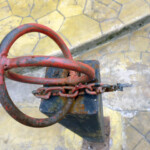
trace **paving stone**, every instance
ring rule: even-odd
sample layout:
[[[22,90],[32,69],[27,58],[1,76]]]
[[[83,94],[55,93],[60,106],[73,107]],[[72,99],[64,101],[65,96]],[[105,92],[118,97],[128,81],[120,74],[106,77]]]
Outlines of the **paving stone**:
[[[139,134],[134,128],[129,125],[128,125],[125,130],[124,132],[126,133],[124,133],[126,138],[126,143],[125,150],[133,150],[134,148],[142,139],[143,138],[142,135]]]
[[[135,127],[141,134],[146,135],[150,130],[149,121],[150,123],[150,113],[146,112],[140,112],[131,120],[130,124],[131,122],[131,125]]]
[[[1,129],[0,127],[0,143],[1,149],[8,149],[13,150],[13,149],[17,150],[22,149],[27,149],[40,150],[44,148],[54,150],[59,146],[67,150],[67,149],[78,150],[82,147],[82,138],[72,132],[64,127],[58,124],[56,124],[50,127],[38,129],[36,128],[31,128],[23,125],[17,122],[8,115],[3,109],[4,108],[0,108],[0,113],[1,115],[5,114],[3,118],[3,119],[0,120]],[[46,118],[44,117],[46,116],[39,112],[38,108],[32,108],[22,108],[21,111],[33,117],[37,117]]]
[[[15,42],[11,48],[9,53],[9,57],[21,56],[26,55],[32,55],[33,51],[32,53],[34,46],[35,48],[35,45],[38,41],[39,40],[39,36],[38,33],[29,33],[27,34],[26,34],[21,37]],[[21,24],[34,23],[35,23],[35,20],[31,17],[26,17],[22,20]]]
[[[97,2],[96,0],[92,1],[88,0],[86,6],[84,13],[94,19],[101,22],[107,20],[107,19],[111,19],[117,17],[117,16],[118,12],[117,14],[116,10],[113,9],[108,6],[107,6],[102,3]]]
[[[143,139],[136,147],[134,150],[143,150],[141,149],[145,150],[149,150],[150,148],[150,144],[146,141]]]
[[[118,30],[122,27],[124,26],[123,23],[118,20],[114,19],[110,20],[107,20],[102,22],[101,25],[102,30],[103,34],[106,34],[113,31],[115,30],[113,29]]]
[[[62,0],[59,2],[58,9],[65,17],[69,17],[82,14],[83,9],[84,5],[82,8],[81,4],[80,6],[78,1],[70,0]],[[85,3],[85,0],[83,0],[83,3]]]
[[[52,55],[56,55],[56,54],[61,52],[62,53],[60,49],[54,41],[48,37],[45,37],[41,39],[40,40],[37,45],[33,52],[34,55],[47,55],[51,54]],[[62,34],[59,34],[63,40],[64,40],[68,47],[70,46],[68,42],[60,35]]]
[[[22,24],[32,23],[36,23],[36,21],[31,17],[27,17],[23,18],[23,19],[21,23]]]
[[[142,53],[142,60],[143,64],[148,64],[146,65],[150,66],[150,53]]]
[[[80,45],[82,43],[84,43],[91,40],[92,39],[96,37],[99,37],[101,34],[100,27],[99,29],[99,24],[95,21],[90,19],[90,18],[83,15],[78,15],[80,16],[76,16],[69,18],[66,19],[61,29],[60,28],[60,33],[62,33],[68,40],[69,38],[70,43],[75,46]],[[86,32],[89,31],[91,32]],[[71,24],[71,28],[70,26]]]
[[[1,20],[12,15],[12,13],[9,7],[7,2],[4,1],[0,3],[0,20]]]
[[[133,0],[115,0],[118,2],[122,4],[128,3],[132,1]]]
[[[148,38],[140,37],[131,36],[130,46],[130,50],[132,51],[136,51],[143,52],[147,50],[149,45],[150,40]]]
[[[21,17],[25,17],[29,15],[30,14],[30,10],[31,10],[33,4],[33,0],[23,0],[19,1],[15,0],[8,0],[9,4],[14,15],[21,16]]]
[[[135,51],[131,52],[127,52],[123,53],[125,54],[125,58],[127,65],[129,63],[130,64],[139,63],[143,62],[142,61],[140,57],[141,53],[137,52],[133,52]]]
[[[124,92],[104,93],[103,96],[103,100],[105,105],[118,110],[148,110],[150,106],[150,96],[149,89],[150,85],[149,83],[150,77],[149,60],[149,53],[140,53],[143,51],[144,47],[147,47],[149,38],[145,38],[145,32],[149,30],[148,25],[140,29],[144,32],[143,33],[139,30],[135,32],[132,33],[133,37],[130,34],[123,37],[114,41],[112,41],[96,48],[78,57],[78,59],[82,58],[83,59],[94,59],[99,60],[101,68],[101,81],[104,83],[114,84],[119,82],[120,83],[132,83],[134,87],[124,89]],[[137,42],[135,42],[135,47],[132,47],[132,51],[130,46],[132,42],[130,41],[134,40],[136,41],[137,37],[142,39]],[[141,45],[141,49],[137,45]]]
[[[150,143],[150,131],[149,131],[146,136],[146,138]]]
[[[123,139],[122,138],[122,118],[119,112],[111,110],[111,109],[104,107],[104,116],[109,117],[110,119],[110,129],[111,127],[110,131],[111,129],[110,136],[110,150],[121,150],[122,148]]]
[[[19,17],[14,16],[10,16],[10,17],[1,21],[0,22],[0,32],[1,30],[0,35],[0,40],[1,42],[3,38],[13,29],[18,26],[20,25],[18,24],[20,24],[22,19]]]
[[[150,11],[150,8],[148,4],[143,0],[133,0],[135,1],[131,1],[128,3],[124,4],[119,16],[120,19],[126,24],[130,23],[129,22],[130,19],[130,22],[134,22],[134,21],[139,19],[141,16],[141,12],[143,16],[145,16],[149,15]]]
[[[141,37],[149,38],[150,28],[148,23],[147,25],[146,25],[143,27],[139,29],[135,32],[132,33],[133,36],[136,37],[134,36]]]
[[[44,1],[34,0],[33,9],[32,7],[31,16],[35,19],[37,19],[42,17],[55,10],[58,2],[58,0],[46,0]]]
[[[49,27],[55,31],[58,31],[63,23],[64,19],[64,18],[58,11],[54,11],[48,15],[45,16],[37,20],[37,22],[46,26]],[[43,33],[41,37],[45,36],[43,35]]]
[[[23,56],[32,55],[33,51],[34,48],[39,39],[38,33],[29,33],[27,34],[26,34],[19,38],[13,45],[10,50],[10,54],[13,56]]]

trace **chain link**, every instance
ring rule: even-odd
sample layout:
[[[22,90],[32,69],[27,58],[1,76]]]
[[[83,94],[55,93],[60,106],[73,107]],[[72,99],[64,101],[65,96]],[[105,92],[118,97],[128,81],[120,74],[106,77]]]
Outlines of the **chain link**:
[[[82,95],[86,94],[95,95],[101,94],[105,92],[111,92],[119,90],[117,91],[123,91],[123,88],[126,87],[130,87],[133,85],[129,84],[122,84],[118,83],[115,85],[111,85],[99,83],[94,83],[84,84],[80,83],[80,84],[73,86],[59,86],[47,87],[43,87],[39,88],[36,90],[32,91],[32,92],[37,98],[48,99],[51,97],[49,96],[58,96],[70,98],[74,98],[78,96],[78,95]]]

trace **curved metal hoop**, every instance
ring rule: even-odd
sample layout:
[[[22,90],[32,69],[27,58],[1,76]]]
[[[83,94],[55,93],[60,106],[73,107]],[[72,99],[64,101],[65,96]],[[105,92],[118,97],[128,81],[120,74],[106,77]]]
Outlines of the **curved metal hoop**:
[[[77,79],[77,82],[81,81],[82,82],[86,79],[93,79],[95,75],[93,69],[89,66],[85,64],[74,61],[73,62],[72,56],[68,48],[61,38],[60,39],[59,35],[49,28],[45,26],[38,24],[33,23],[31,24],[26,24],[19,27],[11,31],[3,40],[0,46],[0,101],[2,105],[5,109],[14,119],[23,124],[28,126],[35,127],[45,127],[53,124],[57,122],[62,119],[69,110],[73,102],[73,99],[69,98],[63,108],[50,118],[39,118],[41,119],[31,117],[26,115],[19,110],[12,101],[7,91],[5,82],[4,77],[4,72],[9,69],[17,67],[39,66],[51,66],[69,69],[80,72],[84,73],[89,76],[87,78],[87,76],[83,78]],[[55,41],[62,51],[66,59],[54,57],[42,56],[35,56],[21,57],[9,59],[7,57],[8,52],[13,43],[21,36],[26,33],[30,33],[28,32],[39,32],[45,34],[51,38]],[[12,72],[8,71],[7,72],[7,76],[11,79],[17,80],[18,81],[31,83],[39,84],[43,84],[43,82],[40,82],[42,78],[34,78],[31,81],[32,77],[28,77],[16,74]],[[61,83],[64,82],[65,84],[71,82],[69,77],[68,79],[64,78],[65,79],[53,79],[53,84],[56,83],[56,85]],[[45,79],[44,83],[46,84],[47,83],[52,84],[52,81]],[[35,81],[39,81],[37,82],[35,83]]]

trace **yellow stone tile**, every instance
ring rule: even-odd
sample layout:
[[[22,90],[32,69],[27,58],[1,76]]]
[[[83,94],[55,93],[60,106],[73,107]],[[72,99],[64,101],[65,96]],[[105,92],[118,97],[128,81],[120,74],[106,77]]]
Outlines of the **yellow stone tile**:
[[[3,38],[14,28],[18,26],[20,25],[18,24],[20,24],[22,19],[20,17],[12,16],[8,17],[10,18],[5,19],[0,22],[0,32],[1,30],[0,35],[0,40],[1,42]]]
[[[37,45],[37,46],[34,51],[34,55],[56,55],[58,53],[62,53],[60,49],[54,41],[48,37],[46,37],[41,39],[40,40],[40,41]],[[61,37],[65,42],[67,45],[68,46],[69,46],[68,42],[61,36]]]
[[[110,8],[107,6],[101,3],[96,2],[98,1],[93,1],[89,0],[87,2],[86,8],[84,12],[85,14],[97,20],[98,21],[103,21],[109,19],[111,19],[117,17],[118,12],[115,12],[117,11],[113,9],[111,8]]]
[[[149,38],[150,34],[149,36],[150,28],[150,24],[148,24],[143,27],[139,29],[135,32],[134,31],[132,35],[135,36],[144,37]]]
[[[147,141],[143,139],[136,147],[134,150],[143,150],[141,149],[145,150],[149,150],[150,149],[150,145]]]
[[[148,38],[142,37],[136,37],[134,34],[132,37],[131,35],[130,48],[131,51],[143,52],[147,50],[149,45],[150,40]]]
[[[17,0],[8,0],[10,6],[14,15],[19,15],[17,16],[25,17],[29,15],[30,14],[30,10],[31,10],[33,4],[33,0],[19,0],[21,1]]]
[[[116,31],[120,29],[124,26],[119,20],[113,19],[115,20],[110,20],[102,22],[101,25],[102,30],[103,34],[106,34],[111,32]]]
[[[126,140],[125,138],[126,141],[125,146],[126,144],[126,149],[130,150],[134,149],[135,146],[141,141],[142,137],[142,135],[137,132],[134,128],[128,125],[125,129],[125,134],[126,138],[125,136]]]
[[[125,57],[126,63],[134,64],[135,63],[141,63],[142,61],[140,57],[140,53],[138,52],[125,52]]]
[[[38,37],[38,33],[30,33],[26,34],[19,38],[13,45],[10,50],[10,54],[13,56],[21,56],[32,55],[33,53],[32,51],[39,39]]]
[[[37,20],[38,22],[39,23],[49,27],[55,31],[58,31],[62,24],[63,24],[64,18],[61,14],[56,11],[55,11],[51,13],[50,14],[43,17]],[[41,34],[43,38],[43,36],[45,35]]]
[[[99,24],[95,21],[83,15],[79,15],[81,16],[76,16],[66,19],[61,29],[60,30],[61,33],[70,41],[73,46],[76,46],[84,43],[90,41],[95,38],[101,36],[100,27],[99,29]]]
[[[0,0],[0,3],[6,2],[6,0]]]
[[[112,1],[108,7],[113,9],[117,11],[118,12],[119,12],[121,8],[121,4],[116,3],[118,2]]]
[[[40,150],[44,148],[45,149],[55,150],[59,148],[65,149],[80,150],[82,145],[82,138],[72,132],[59,124],[56,124],[52,126],[44,128],[33,128],[25,126],[17,122],[8,115],[3,109],[4,108],[0,108],[0,116],[3,116],[0,121],[0,145],[1,149],[14,149],[16,150],[25,149]],[[45,118],[45,115],[41,114],[38,109],[39,108],[23,108],[22,111],[27,114],[32,116],[33,117]]]
[[[58,2],[58,0],[46,0],[42,1],[42,0],[41,1],[37,0],[34,0],[34,6],[31,12],[31,16],[35,19],[41,18],[42,17],[51,12],[55,10]]]
[[[122,148],[122,142],[123,144],[122,137],[122,121],[121,114],[118,112],[112,110],[108,108],[104,107],[104,116],[108,116],[110,119],[110,127],[111,129],[110,138],[112,142],[112,145],[110,145],[110,150],[121,150]]]
[[[128,3],[132,1],[133,0],[115,0],[118,2],[122,4]]]
[[[99,1],[105,4],[108,5],[112,3],[112,0],[101,0]]]
[[[86,1],[87,0],[77,0],[77,4],[78,4],[83,8],[84,8]]]
[[[149,66],[150,66],[150,53],[142,53],[142,60],[143,64],[145,64]]]
[[[39,37],[38,33],[29,33],[27,34],[26,34],[21,37],[15,42],[11,48],[9,53],[9,57],[23,56],[28,55],[32,55],[32,51],[35,45],[39,39]],[[33,17],[26,17],[22,20],[21,24],[32,23],[36,22],[31,18]]]
[[[0,1],[0,20],[10,16],[12,15],[12,12],[10,10],[7,2],[3,2],[1,3]]]
[[[126,24],[130,24],[128,23],[135,22],[137,20],[138,20],[144,16],[148,16],[146,15],[150,14],[150,8],[148,4],[143,0],[136,0],[132,1],[129,3],[124,4],[124,5],[119,16],[119,18]]]
[[[21,24],[34,23],[35,23],[35,20],[31,17],[27,17],[23,18],[23,19]]]
[[[83,7],[80,6],[82,5],[77,4],[79,3],[74,0],[62,0],[59,2],[58,9],[65,17],[69,17],[77,15],[82,14]]]

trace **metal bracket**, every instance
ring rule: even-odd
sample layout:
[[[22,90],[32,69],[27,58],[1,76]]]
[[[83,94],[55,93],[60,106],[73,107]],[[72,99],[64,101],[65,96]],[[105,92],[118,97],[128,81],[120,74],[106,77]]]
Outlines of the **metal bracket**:
[[[64,119],[59,122],[61,124],[77,134],[85,139],[89,141],[98,142],[103,142],[104,140],[104,123],[103,110],[102,99],[101,94],[97,95],[92,95],[86,94],[82,96],[79,96],[75,99],[73,104],[70,110],[66,115]],[[40,106],[40,111],[50,117],[50,116],[54,115],[57,111],[61,110],[67,100],[67,98],[56,96],[52,96],[50,99],[46,100],[42,100]],[[67,76],[67,71],[63,69],[49,67],[51,68],[47,68],[46,74],[46,78],[61,78],[65,76]],[[100,82],[100,71],[99,62],[95,60],[86,60],[81,62],[87,64],[92,67],[95,71],[95,76],[97,80],[97,82]],[[44,87],[48,87],[48,84],[47,86]]]

